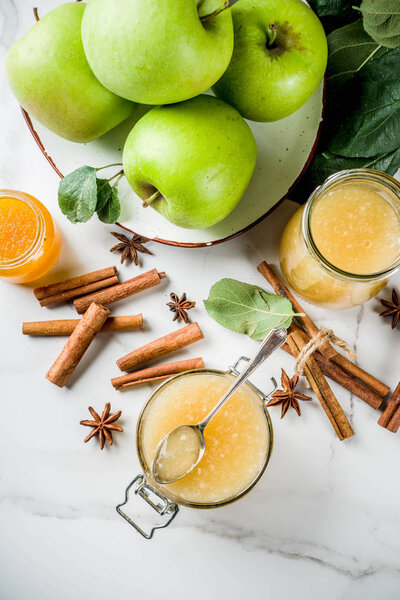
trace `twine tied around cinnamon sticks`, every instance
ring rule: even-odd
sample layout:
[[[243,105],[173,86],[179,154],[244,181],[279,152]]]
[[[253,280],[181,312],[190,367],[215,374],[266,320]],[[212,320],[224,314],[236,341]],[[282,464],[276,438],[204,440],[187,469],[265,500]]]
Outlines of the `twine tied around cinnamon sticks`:
[[[310,356],[322,345],[327,342],[330,342],[334,345],[343,349],[350,360],[356,360],[356,355],[350,348],[346,341],[335,335],[332,329],[325,328],[321,328],[308,342],[301,350],[296,360],[294,368],[295,373],[300,376],[304,376],[304,368]]]

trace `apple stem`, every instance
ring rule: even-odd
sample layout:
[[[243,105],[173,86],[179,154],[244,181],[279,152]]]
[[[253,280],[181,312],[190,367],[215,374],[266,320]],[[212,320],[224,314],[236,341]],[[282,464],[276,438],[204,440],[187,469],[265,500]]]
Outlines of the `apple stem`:
[[[161,194],[157,189],[151,196],[144,200],[143,199],[142,206],[145,208],[149,206],[149,204],[158,198]]]
[[[33,7],[33,11],[34,17],[37,23],[40,19],[38,12],[38,8],[37,7]]]
[[[95,169],[97,170],[95,171],[99,171],[110,167],[117,166],[122,166],[122,163],[113,163]]]
[[[215,17],[227,9],[231,7],[230,2],[226,1],[223,6],[206,15],[200,16],[200,21],[203,23]]]
[[[112,184],[112,189],[117,186],[117,185],[121,179],[124,175],[124,173],[122,169],[119,173],[118,173],[113,177],[110,179],[114,179],[116,176],[117,178],[113,185]]]
[[[273,48],[276,40],[277,34],[277,28],[276,24],[272,23],[270,23],[268,27],[267,34],[267,48]]]
[[[119,177],[118,182],[124,174],[124,172],[121,168],[121,170],[112,176],[108,179],[107,178],[107,182],[109,182],[116,178],[117,177]]]

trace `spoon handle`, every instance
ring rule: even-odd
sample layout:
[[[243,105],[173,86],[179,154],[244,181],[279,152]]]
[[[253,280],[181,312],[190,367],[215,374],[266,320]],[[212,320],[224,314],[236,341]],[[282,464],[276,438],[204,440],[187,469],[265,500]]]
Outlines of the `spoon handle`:
[[[202,431],[210,421],[232,395],[251,375],[262,363],[267,358],[285,342],[287,337],[287,331],[283,328],[278,328],[272,330],[264,340],[261,345],[258,351],[246,368],[237,378],[232,385],[221,399],[210,412],[198,425],[198,426]]]

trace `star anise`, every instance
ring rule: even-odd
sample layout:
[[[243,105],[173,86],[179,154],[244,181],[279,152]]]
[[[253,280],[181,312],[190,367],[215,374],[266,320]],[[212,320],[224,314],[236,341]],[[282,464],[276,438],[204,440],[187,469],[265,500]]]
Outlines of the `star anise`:
[[[299,417],[301,414],[300,406],[298,400],[307,401],[312,401],[311,397],[305,395],[295,391],[299,380],[299,375],[294,375],[291,380],[282,368],[281,384],[283,389],[275,391],[272,395],[270,400],[266,406],[275,406],[282,405],[281,418],[283,418],[291,406],[297,413]]]
[[[383,317],[390,316],[392,317],[392,322],[391,326],[393,330],[398,323],[400,318],[400,298],[398,293],[393,287],[392,294],[392,302],[385,300],[380,300],[381,304],[387,308],[379,315]]]
[[[110,252],[121,252],[121,265],[129,258],[133,261],[135,265],[138,265],[138,253],[144,253],[152,255],[153,253],[147,248],[143,244],[151,241],[148,238],[134,234],[130,240],[126,235],[117,232],[111,232],[112,235],[118,239],[121,242],[110,249]]]
[[[166,304],[174,314],[173,321],[183,319],[184,323],[189,323],[189,318],[187,314],[187,311],[193,308],[196,303],[192,301],[187,300],[186,292],[182,294],[180,299],[177,294],[171,292],[170,297],[172,301]]]
[[[111,404],[107,402],[101,416],[89,405],[88,409],[94,420],[83,420],[79,423],[86,426],[93,427],[93,429],[84,440],[86,444],[94,435],[99,434],[100,449],[103,450],[106,440],[111,447],[113,443],[112,431],[118,431],[122,432],[123,428],[114,424],[118,420],[121,415],[122,410],[110,415]]]

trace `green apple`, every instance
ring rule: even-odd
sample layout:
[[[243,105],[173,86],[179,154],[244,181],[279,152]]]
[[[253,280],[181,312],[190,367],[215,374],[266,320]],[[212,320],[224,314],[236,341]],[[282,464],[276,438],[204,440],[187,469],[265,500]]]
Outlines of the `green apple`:
[[[153,108],[136,123],[126,141],[123,153],[124,172],[130,185],[137,194],[171,222],[185,228],[206,228],[222,220],[235,208],[247,187],[254,171],[257,153],[256,142],[248,125],[234,108],[213,96],[202,95],[181,103]]]
[[[90,0],[82,22],[82,40],[90,66],[101,83],[111,91],[130,100],[150,105],[174,103],[191,98],[206,90],[219,79],[229,64],[233,48],[233,28],[230,10],[225,10],[224,0],[146,0]]]
[[[101,85],[92,72],[85,57],[81,39],[81,22],[87,4],[75,2],[61,5],[46,15],[30,29],[26,35],[12,46],[7,54],[6,67],[9,84],[19,103],[37,120],[50,130],[62,137],[75,142],[88,142],[102,135],[129,117],[133,112],[135,105],[115,95]]]
[[[235,41],[233,55],[228,68],[222,77],[213,88],[217,96],[232,104],[244,117],[256,121],[267,122],[279,120],[294,112],[310,98],[318,87],[325,72],[327,61],[327,43],[325,33],[319,20],[310,8],[300,0],[241,0],[232,6]]]

